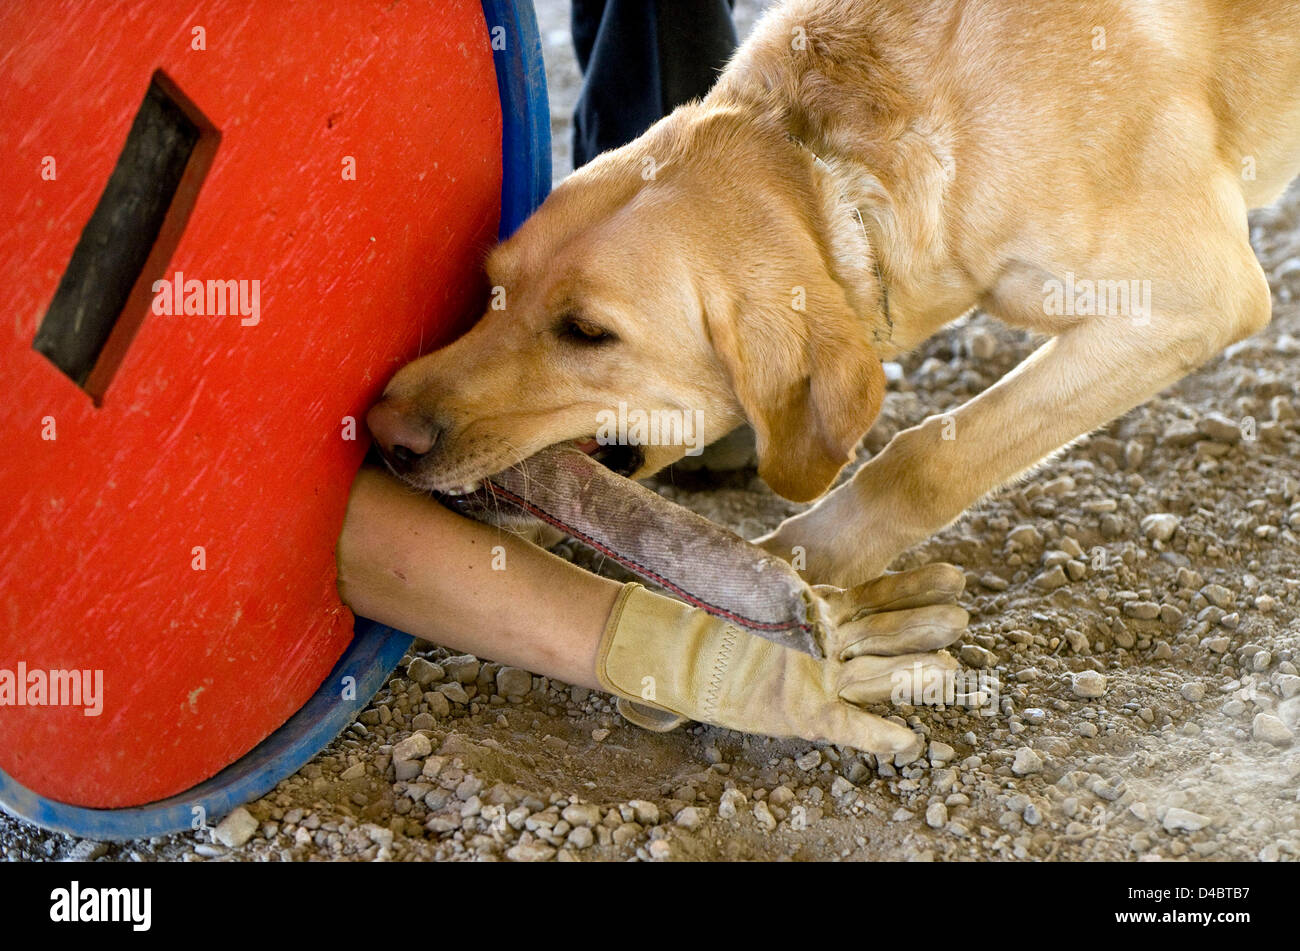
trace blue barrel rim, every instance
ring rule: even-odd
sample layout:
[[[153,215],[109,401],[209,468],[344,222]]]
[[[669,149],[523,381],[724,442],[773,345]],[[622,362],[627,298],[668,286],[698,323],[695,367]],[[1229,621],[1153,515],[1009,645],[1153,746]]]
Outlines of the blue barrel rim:
[[[407,634],[368,619],[356,617],[353,640],[317,690],[297,712],[258,745],[218,773],[181,794],[141,806],[107,809],[70,805],[36,794],[0,769],[0,811],[48,830],[97,841],[117,841],[173,834],[207,826],[239,806],[259,798],[309,762],[355,720],[398,665],[416,639]],[[499,237],[506,238],[543,202],[551,186],[550,114],[540,36],[531,0],[481,0],[492,49],[502,113],[502,183]]]
[[[492,43],[502,115],[502,148],[503,166],[499,238],[506,239],[543,202],[551,188],[552,168],[549,102],[540,34],[531,0],[481,0]]]

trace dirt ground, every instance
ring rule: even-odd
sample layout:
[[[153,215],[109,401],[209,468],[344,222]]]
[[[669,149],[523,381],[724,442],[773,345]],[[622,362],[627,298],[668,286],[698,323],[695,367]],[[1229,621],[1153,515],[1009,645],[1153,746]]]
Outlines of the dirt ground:
[[[931,739],[925,759],[904,767],[832,746],[758,738],[701,725],[658,736],[624,723],[607,696],[431,647],[411,659],[354,725],[296,775],[209,834],[118,844],[79,843],[0,816],[0,855],[12,859],[76,856],[112,860],[510,859],[514,860],[711,859],[1295,859],[1300,856],[1300,634],[1300,423],[1293,369],[1300,345],[1300,187],[1277,207],[1252,215],[1252,237],[1274,291],[1274,322],[1163,395],[1075,445],[907,556],[895,568],[944,559],[967,570],[971,629],[958,648],[963,665],[999,673],[999,711],[988,717],[956,708],[890,708]],[[895,431],[969,398],[1012,368],[1036,342],[978,315],[944,331],[891,370],[891,393],[859,456],[869,458]],[[683,472],[657,484],[662,493],[751,537],[797,508],[770,494],[750,469],[707,479]],[[567,3],[547,0],[539,8],[551,70],[557,178],[567,172],[568,120],[577,80],[568,50]],[[741,5],[742,29],[752,20],[752,5]]]

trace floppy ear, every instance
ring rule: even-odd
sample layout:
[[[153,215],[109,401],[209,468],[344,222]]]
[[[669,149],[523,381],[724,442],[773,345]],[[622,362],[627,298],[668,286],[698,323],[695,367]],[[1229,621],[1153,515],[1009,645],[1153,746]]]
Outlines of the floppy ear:
[[[737,314],[709,321],[716,352],[730,378],[734,393],[756,433],[760,475],[775,492],[794,501],[808,501],[822,494],[831,485],[878,414],[886,383],[880,361],[868,341],[865,328],[843,299],[818,307],[810,297],[803,313],[781,304],[743,319]]]

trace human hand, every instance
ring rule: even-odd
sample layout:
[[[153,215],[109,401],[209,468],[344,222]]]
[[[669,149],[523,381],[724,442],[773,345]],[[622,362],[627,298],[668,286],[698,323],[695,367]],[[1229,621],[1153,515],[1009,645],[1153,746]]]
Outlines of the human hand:
[[[923,678],[949,674],[958,665],[942,649],[964,632],[969,615],[954,603],[964,587],[962,572],[950,565],[937,564],[881,577],[847,589],[819,586],[812,589],[820,613],[823,660],[760,638],[727,621],[630,583],[621,593],[607,623],[598,658],[596,674],[604,686],[631,704],[620,704],[629,720],[652,729],[669,729],[688,718],[752,733],[822,740],[880,754],[915,758],[922,746],[921,738],[904,726],[868,712],[862,707],[889,700],[900,677],[914,678],[918,664]]]

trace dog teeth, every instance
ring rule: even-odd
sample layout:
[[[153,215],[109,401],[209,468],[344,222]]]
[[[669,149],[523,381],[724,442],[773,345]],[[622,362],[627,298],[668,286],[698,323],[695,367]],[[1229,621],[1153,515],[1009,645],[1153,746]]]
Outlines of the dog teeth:
[[[463,485],[457,488],[449,488],[444,490],[444,494],[451,496],[463,496],[477,491],[481,486],[481,482],[475,482]]]

